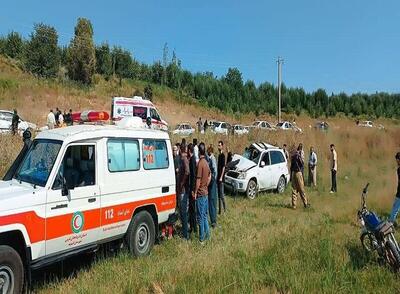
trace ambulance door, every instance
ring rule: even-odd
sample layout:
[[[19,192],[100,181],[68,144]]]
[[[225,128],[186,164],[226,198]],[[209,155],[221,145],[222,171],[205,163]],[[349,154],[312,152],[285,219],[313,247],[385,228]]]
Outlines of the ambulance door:
[[[72,250],[76,248],[95,243],[98,239],[100,227],[100,204],[98,178],[98,160],[96,143],[83,143],[81,144],[72,144],[68,146],[57,169],[53,184],[48,191],[46,209],[46,255]]]

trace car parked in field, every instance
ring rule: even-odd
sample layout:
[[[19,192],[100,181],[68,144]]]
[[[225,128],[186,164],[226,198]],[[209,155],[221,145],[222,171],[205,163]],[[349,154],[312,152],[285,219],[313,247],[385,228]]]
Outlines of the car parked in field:
[[[13,115],[13,112],[11,111],[4,110],[0,110],[0,133],[11,133],[11,127]],[[20,117],[20,121],[18,127],[18,133],[22,134],[25,130],[37,131],[37,127],[35,124],[28,122],[24,120]]]
[[[252,124],[251,128],[255,129],[270,130],[275,130],[274,126],[266,121],[256,121]]]
[[[314,127],[315,129],[323,131],[327,131],[329,128],[329,126],[327,122],[321,121],[323,122],[317,122]]]
[[[225,183],[228,189],[232,189],[235,192],[246,193],[246,196],[250,199],[254,199],[260,191],[273,190],[277,191],[279,193],[283,193],[290,179],[287,161],[283,150],[275,146],[261,142],[262,143],[252,143],[245,151],[243,155],[234,155],[228,171],[227,172],[224,177]]]
[[[229,123],[223,122],[213,122],[214,126],[211,131],[217,134],[221,134],[228,135],[228,134],[231,129],[231,125]]]
[[[284,130],[286,131],[288,130],[302,133],[302,129],[298,127],[295,123],[293,123],[286,121],[284,121],[276,124],[276,129],[280,130]]]
[[[248,128],[247,130],[244,126],[236,124],[232,126],[233,134],[238,135],[244,135],[249,133]]]
[[[381,124],[376,125],[371,121],[361,121],[357,120],[356,123],[357,126],[362,127],[373,128],[384,129],[384,126]]]
[[[184,136],[188,136],[192,135],[195,131],[195,129],[188,123],[180,123],[182,124],[178,124],[175,129],[172,133],[177,135]]]

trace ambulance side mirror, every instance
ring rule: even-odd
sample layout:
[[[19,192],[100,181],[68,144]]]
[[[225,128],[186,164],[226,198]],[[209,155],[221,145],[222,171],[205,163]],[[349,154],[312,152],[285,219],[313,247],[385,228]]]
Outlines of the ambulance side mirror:
[[[67,185],[67,183],[65,177],[63,177],[63,182],[61,190],[62,197],[63,196],[67,197],[69,201],[71,201],[71,197],[69,189]]]

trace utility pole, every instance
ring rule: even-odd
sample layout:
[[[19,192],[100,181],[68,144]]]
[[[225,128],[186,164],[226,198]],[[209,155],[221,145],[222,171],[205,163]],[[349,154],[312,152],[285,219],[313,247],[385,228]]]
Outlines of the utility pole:
[[[278,67],[278,123],[282,122],[281,121],[281,92],[282,74],[282,65],[284,60],[280,57],[279,56],[277,61]]]

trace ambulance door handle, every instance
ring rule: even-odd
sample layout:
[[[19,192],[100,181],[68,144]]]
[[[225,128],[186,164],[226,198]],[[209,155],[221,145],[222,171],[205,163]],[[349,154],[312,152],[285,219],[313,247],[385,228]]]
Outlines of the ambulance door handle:
[[[166,193],[169,192],[169,186],[164,186],[166,187],[162,187],[162,193]]]
[[[88,201],[90,203],[92,203],[96,201],[96,198],[89,198]]]
[[[69,207],[68,206],[68,204],[59,204],[61,205],[57,205],[53,207],[51,207],[51,210],[60,209]]]

